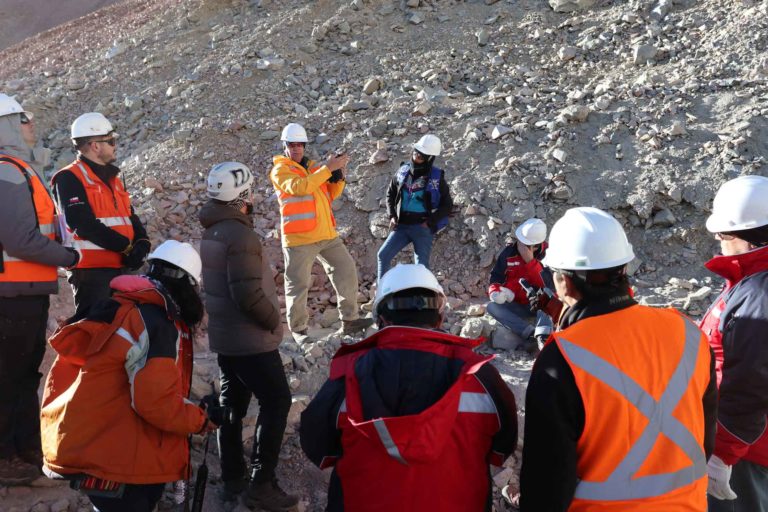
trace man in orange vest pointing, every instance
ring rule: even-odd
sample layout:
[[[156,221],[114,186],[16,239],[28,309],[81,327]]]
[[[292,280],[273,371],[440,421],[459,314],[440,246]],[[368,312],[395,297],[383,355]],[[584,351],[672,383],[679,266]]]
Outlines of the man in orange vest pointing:
[[[280,207],[282,243],[285,263],[285,292],[288,324],[295,340],[302,343],[309,340],[307,330],[309,318],[306,303],[311,280],[311,269],[316,258],[321,262],[337,295],[343,334],[354,334],[364,330],[373,323],[371,319],[359,318],[357,301],[358,279],[355,263],[336,231],[336,223],[331,204],[343,191],[345,184],[344,168],[349,162],[348,155],[335,155],[324,164],[314,162],[304,154],[308,138],[305,130],[300,124],[290,123],[283,130],[281,136],[285,153],[274,157],[270,178],[276,190]]]
[[[521,511],[707,511],[707,460],[714,446],[717,395],[713,361],[706,337],[691,320],[674,310],[640,306],[631,296],[626,268],[635,255],[620,224],[612,216],[596,208],[572,208],[553,226],[543,264],[552,269],[557,294],[568,307],[559,320],[561,329],[550,337],[534,365],[526,394],[526,414],[520,501]]]
[[[68,280],[73,289],[77,318],[83,317],[92,304],[110,296],[109,281],[123,273],[125,268],[136,270],[142,266],[150,249],[150,245],[145,228],[133,210],[129,196],[119,175],[120,169],[115,165],[117,136],[110,122],[101,113],[91,112],[79,116],[72,125],[71,136],[79,157],[71,164],[57,172],[52,179],[53,190],[64,231],[65,244],[72,244],[83,256],[74,269],[68,273]]]
[[[42,457],[39,432],[39,406],[37,392],[41,375],[38,370],[44,354],[50,294],[58,293],[57,266],[72,266],[78,261],[78,255],[74,250],[65,248],[55,241],[54,203],[39,172],[32,164],[36,139],[32,115],[24,110],[16,100],[4,94],[0,95],[0,485],[23,484],[39,476]]]

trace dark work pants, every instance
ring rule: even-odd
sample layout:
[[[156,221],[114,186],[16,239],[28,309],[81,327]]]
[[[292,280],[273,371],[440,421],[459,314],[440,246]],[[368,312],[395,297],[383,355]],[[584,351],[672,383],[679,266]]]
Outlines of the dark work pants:
[[[246,356],[230,356],[218,355],[220,370],[221,387],[220,404],[233,410],[234,422],[222,424],[218,432],[218,441],[223,481],[232,481],[242,478],[246,472],[243,450],[242,433],[242,418],[246,416],[252,393],[259,402],[259,413],[251,458],[253,469],[252,479],[257,483],[271,481],[274,477],[291,402],[291,394],[278,350],[270,352]]]
[[[742,460],[733,465],[730,483],[731,487],[738,497],[734,500],[719,500],[708,494],[708,512],[768,512],[768,467],[744,460]]]
[[[38,391],[41,375],[39,368],[45,353],[49,298],[46,294],[42,296],[22,296],[10,298],[0,298],[0,458],[9,458],[17,454],[26,459],[39,458],[41,452]]]
[[[125,273],[123,269],[115,268],[96,268],[92,269],[77,269],[67,272],[67,279],[73,290],[74,300],[76,310],[74,316],[75,318],[80,319],[84,317],[92,305],[111,296],[110,281],[114,278]]]
[[[143,485],[127,485],[122,498],[109,498],[93,496],[88,496],[94,507],[94,512],[153,512],[157,503],[161,498],[164,490],[165,484],[145,484]]]

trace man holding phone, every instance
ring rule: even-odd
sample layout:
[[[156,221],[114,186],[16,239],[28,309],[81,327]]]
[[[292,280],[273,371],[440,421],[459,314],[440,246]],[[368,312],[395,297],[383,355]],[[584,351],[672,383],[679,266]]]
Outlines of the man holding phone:
[[[373,323],[371,319],[359,318],[357,301],[358,279],[355,263],[338,234],[331,204],[343,191],[345,185],[344,170],[350,159],[346,154],[336,154],[323,164],[312,161],[304,154],[308,138],[305,129],[297,123],[290,123],[282,130],[281,138],[285,154],[274,156],[270,179],[277,193],[281,216],[281,235],[285,265],[285,293],[288,325],[296,342],[305,343],[309,341],[307,333],[309,317],[307,309],[307,298],[311,280],[312,265],[317,258],[323,266],[336,293],[342,322],[342,334],[355,334],[363,331]]]

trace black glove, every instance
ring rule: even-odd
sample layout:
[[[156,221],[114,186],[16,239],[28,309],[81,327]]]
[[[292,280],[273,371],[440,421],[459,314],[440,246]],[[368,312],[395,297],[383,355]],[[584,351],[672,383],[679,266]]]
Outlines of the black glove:
[[[81,258],[81,257],[80,253],[76,250],[72,248],[67,248],[67,250],[73,254],[74,260],[72,264],[65,268],[70,269],[71,269],[75,267],[79,262]]]
[[[131,270],[138,270],[143,265],[151,247],[149,241],[143,239],[134,243],[134,244],[129,252],[123,256],[123,264]]]
[[[341,169],[337,169],[337,170],[332,171],[332,175],[328,180],[329,183],[336,183],[343,180],[344,179],[343,175],[343,171]]]
[[[532,285],[522,277],[519,281],[521,286],[525,291],[531,313],[535,313],[540,310],[550,316],[553,320],[557,321],[563,308],[563,304],[555,295],[552,291],[547,288],[539,288]]]
[[[221,406],[216,395],[213,393],[202,398],[200,402],[199,407],[204,410],[211,421],[217,425],[220,425],[233,423],[233,411],[231,407]]]

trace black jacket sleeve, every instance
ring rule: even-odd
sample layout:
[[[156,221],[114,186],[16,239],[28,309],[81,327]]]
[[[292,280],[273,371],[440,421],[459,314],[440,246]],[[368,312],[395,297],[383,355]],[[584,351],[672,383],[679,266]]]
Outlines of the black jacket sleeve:
[[[507,258],[511,256],[511,254],[513,245],[505,247],[498,256],[490,275],[489,285],[498,284],[504,286],[506,282]]]
[[[585,421],[584,405],[572,371],[555,343],[549,343],[544,347],[534,365],[526,393],[523,456],[521,475],[521,512],[559,512],[568,510],[573,497],[577,483],[577,443],[583,432]]]
[[[500,427],[492,442],[492,451],[499,455],[502,462],[516,450],[518,437],[517,409],[514,395],[504,381],[496,368],[489,363],[481,367],[476,375],[491,396],[493,400],[499,415]]]
[[[227,254],[227,272],[230,295],[240,310],[265,330],[271,331],[280,325],[280,311],[264,292],[262,280],[273,277],[263,275],[262,247],[258,238],[253,232],[249,232],[235,243],[229,246]]]
[[[56,175],[53,184],[53,191],[61,213],[65,215],[67,225],[80,237],[108,250],[116,252],[122,252],[129,246],[132,241],[116,231],[108,227],[98,220],[87,200],[85,189],[76,177],[70,171],[62,171]]]
[[[131,214],[130,218],[131,222],[134,232],[134,237],[132,242],[135,242],[139,240],[148,240],[148,235],[146,230],[138,215],[137,216],[131,206]]]
[[[707,460],[709,459],[714,451],[717,423],[718,395],[716,370],[715,367],[715,356],[710,346],[711,365],[710,363],[710,381],[703,397],[703,407],[705,423],[704,442],[704,449]]]
[[[434,211],[431,217],[431,221],[434,223],[450,215],[453,207],[453,202],[449,187],[444,176],[444,171],[441,172],[439,185],[440,203],[437,207],[436,211]]]
[[[326,457],[337,458],[342,455],[341,435],[337,427],[337,419],[341,405],[345,397],[345,389],[344,378],[333,380],[327,380],[301,415],[300,431],[300,443],[303,451],[314,464],[320,467]]]
[[[387,191],[387,201],[388,217],[396,219],[398,218],[397,205],[397,199],[399,188],[396,175],[395,175],[390,182]]]

